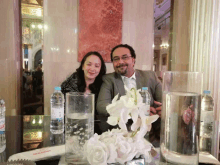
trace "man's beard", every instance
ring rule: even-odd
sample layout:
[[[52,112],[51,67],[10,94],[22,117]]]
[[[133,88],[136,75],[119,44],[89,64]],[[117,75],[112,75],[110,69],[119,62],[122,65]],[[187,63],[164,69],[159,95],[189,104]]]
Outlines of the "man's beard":
[[[127,66],[128,68],[128,64],[122,64],[116,67],[118,69],[117,72],[118,74],[123,75],[127,74],[127,67],[124,71],[120,71],[119,68],[123,66]]]

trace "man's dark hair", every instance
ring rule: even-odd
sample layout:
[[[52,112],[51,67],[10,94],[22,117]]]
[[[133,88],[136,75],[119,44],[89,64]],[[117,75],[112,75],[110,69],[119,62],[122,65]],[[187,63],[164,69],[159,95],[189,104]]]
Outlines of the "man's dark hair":
[[[135,59],[136,59],[136,55],[134,49],[129,45],[125,44],[121,44],[116,46],[112,49],[111,54],[111,61],[113,61],[113,54],[114,50],[121,47],[129,49],[130,51],[131,56]]]

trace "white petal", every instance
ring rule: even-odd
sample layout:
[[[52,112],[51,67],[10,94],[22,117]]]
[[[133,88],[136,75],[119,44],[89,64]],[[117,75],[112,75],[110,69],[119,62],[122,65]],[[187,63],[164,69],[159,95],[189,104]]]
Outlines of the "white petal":
[[[112,116],[108,117],[107,123],[114,126],[118,124],[118,117],[117,117]]]
[[[119,93],[113,98],[112,103],[116,102],[118,99]]]
[[[148,125],[156,121],[159,117],[159,115],[151,115],[153,116],[148,116],[146,119],[146,124]]]
[[[130,91],[124,84],[124,88],[126,92]]]
[[[136,123],[138,118],[138,110],[137,109],[133,109],[131,112],[132,119],[134,123]]]
[[[120,164],[124,164],[125,162],[130,161],[134,158],[137,153],[137,151],[133,152],[128,155],[125,155],[121,158],[116,158],[116,159]]]
[[[132,126],[131,124],[131,129],[132,131],[136,131],[141,125],[141,119],[140,118],[135,121],[137,122],[133,122]]]
[[[147,131],[149,132],[151,130],[152,126],[151,124],[149,125],[148,126]]]
[[[109,156],[107,162],[108,163],[115,163],[115,159],[117,158],[116,146],[115,145],[111,143],[111,144],[108,145],[109,152]]]
[[[109,114],[111,114],[112,110],[115,110],[113,108],[116,106],[114,104],[110,104],[106,106],[106,109]]]
[[[135,138],[137,141],[143,138],[147,132],[148,128],[147,130],[147,127],[141,127],[140,131],[139,131],[135,137]]]
[[[127,122],[129,118],[129,113],[128,109],[124,108],[123,108],[120,115],[120,120],[121,118],[122,122],[127,123]]]
[[[122,130],[126,130],[127,132],[127,128],[125,123],[121,120],[120,119],[118,124],[119,126]]]

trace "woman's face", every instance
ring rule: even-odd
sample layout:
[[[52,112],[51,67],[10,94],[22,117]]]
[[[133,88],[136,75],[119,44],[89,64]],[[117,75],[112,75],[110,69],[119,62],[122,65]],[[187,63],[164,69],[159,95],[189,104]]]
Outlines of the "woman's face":
[[[101,60],[95,55],[91,55],[88,57],[87,58],[83,66],[84,76],[85,76],[85,80],[95,80],[95,78],[99,75],[101,67]]]

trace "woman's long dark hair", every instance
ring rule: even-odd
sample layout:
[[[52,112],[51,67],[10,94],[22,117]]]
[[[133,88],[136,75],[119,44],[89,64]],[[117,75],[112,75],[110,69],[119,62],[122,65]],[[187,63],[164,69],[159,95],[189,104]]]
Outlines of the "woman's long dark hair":
[[[77,69],[76,70],[78,78],[78,80],[77,84],[80,92],[85,92],[86,86],[85,78],[84,77],[84,73],[83,69],[82,69],[86,60],[89,56],[94,55],[98,57],[101,61],[101,67],[100,72],[93,83],[89,85],[89,89],[90,89],[92,93],[96,94],[96,98],[98,93],[99,93],[100,87],[102,83],[102,76],[106,74],[106,66],[104,61],[102,57],[98,52],[94,51],[95,52],[89,52],[84,56],[82,60],[79,68]]]

